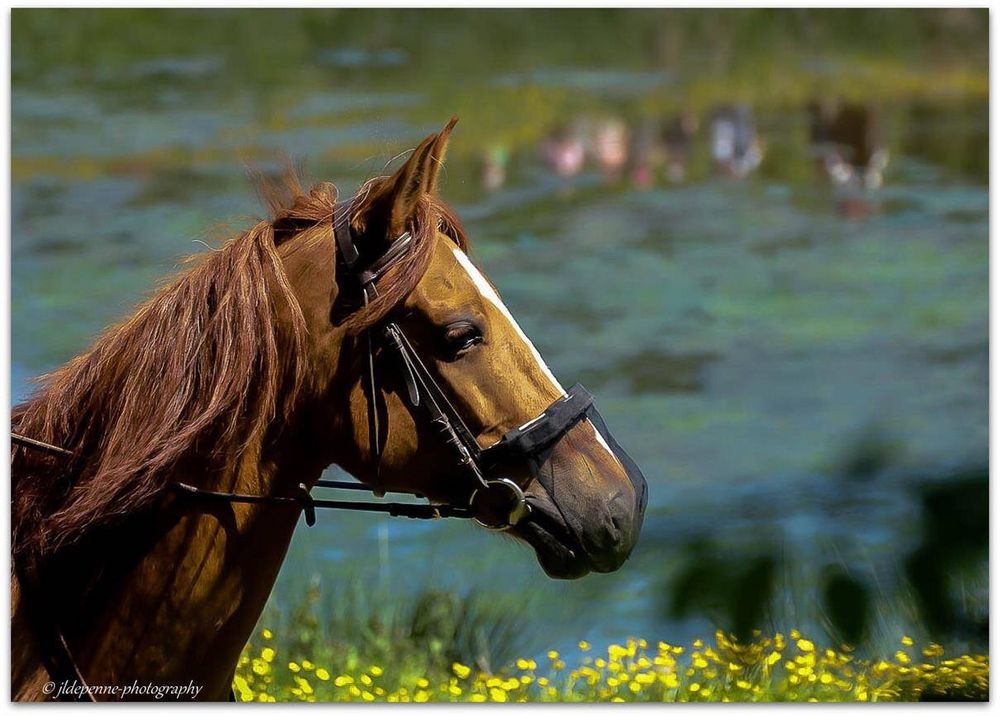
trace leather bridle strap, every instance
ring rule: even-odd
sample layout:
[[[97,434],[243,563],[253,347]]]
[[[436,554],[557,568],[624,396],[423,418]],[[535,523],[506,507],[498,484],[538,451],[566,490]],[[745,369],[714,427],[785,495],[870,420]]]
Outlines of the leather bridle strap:
[[[423,403],[430,415],[431,424],[442,434],[444,441],[455,451],[460,466],[470,472],[482,488],[488,482],[480,465],[481,448],[459,413],[427,369],[400,326],[394,322],[388,322],[381,330],[389,345],[400,357],[409,400],[412,407],[417,408]],[[392,242],[386,250],[363,271],[358,272],[358,283],[366,307],[372,298],[378,295],[376,281],[406,253],[412,242],[412,233],[405,232]],[[370,455],[377,477],[381,450],[378,432],[378,416],[377,387],[375,375],[375,350],[372,334],[373,328],[366,329],[368,351],[366,363],[369,407],[368,412]],[[360,256],[351,231],[350,219],[334,222],[335,243],[348,272],[354,271]]]
[[[430,416],[431,423],[442,435],[444,440],[456,453],[460,466],[468,470],[482,486],[486,486],[486,478],[480,465],[482,450],[475,437],[465,423],[458,411],[444,393],[414,349],[406,335],[396,323],[390,323],[385,328],[386,336],[404,364],[407,378],[415,382],[409,391],[411,402],[416,409],[421,403],[421,394],[424,398],[423,403]]]
[[[378,396],[375,374],[373,338],[370,329],[365,331],[366,352],[365,379],[366,399],[369,403],[368,418],[369,447],[375,473],[374,477],[377,484],[381,453],[381,438],[376,408]],[[334,258],[335,266],[339,255],[348,275],[354,275],[361,256],[353,239],[351,226],[352,220],[351,214],[354,201],[353,197],[341,204],[339,215],[335,208],[332,218],[332,226],[336,251]],[[363,305],[368,306],[370,298],[367,290],[362,290]]]

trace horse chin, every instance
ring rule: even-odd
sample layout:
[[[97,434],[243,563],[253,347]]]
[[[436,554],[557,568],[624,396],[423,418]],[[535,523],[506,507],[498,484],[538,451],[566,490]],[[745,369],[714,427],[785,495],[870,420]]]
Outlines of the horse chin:
[[[537,523],[531,522],[517,530],[517,534],[534,548],[539,563],[543,570],[552,579],[576,579],[587,575],[591,570],[590,564],[586,558],[581,556],[572,548],[564,544]]]
[[[535,502],[532,515],[511,532],[534,548],[539,563],[543,570],[552,579],[576,579],[587,575],[592,569],[589,559],[573,537],[571,531],[561,518],[557,517],[549,510],[540,510]]]

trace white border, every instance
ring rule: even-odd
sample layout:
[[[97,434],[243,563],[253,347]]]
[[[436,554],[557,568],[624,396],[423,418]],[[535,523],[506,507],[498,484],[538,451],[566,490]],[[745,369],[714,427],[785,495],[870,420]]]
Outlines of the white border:
[[[4,348],[0,362],[4,378],[0,386],[0,399],[6,407],[3,416],[4,431],[9,431],[10,379],[10,179],[10,95],[11,8],[96,7],[86,2],[58,3],[30,1],[4,5],[3,28],[6,47],[2,55],[2,104],[5,142],[0,143],[0,154],[3,158],[2,189],[0,200],[5,220],[2,229],[4,244],[0,281],[4,282],[0,295],[0,327]],[[32,706],[10,705],[10,633],[9,629],[10,597],[9,590],[1,590],[6,624],[0,630],[0,654],[6,657],[0,668],[0,709],[60,709],[60,704]],[[993,64],[993,53],[996,25],[993,12],[996,3],[973,2],[960,4],[923,1],[905,3],[896,1],[880,3],[876,7],[904,7],[933,8],[949,5],[990,9],[990,136],[996,135],[997,121],[993,108],[993,97],[997,86]],[[5,509],[1,512],[0,529],[4,546],[0,551],[0,566],[9,575],[10,504],[9,442],[4,441],[4,458],[0,471]],[[208,4],[193,2],[109,2],[99,7],[254,8],[276,7],[273,2],[217,2]],[[608,7],[608,2],[522,2],[499,5],[495,3],[438,2],[433,7],[562,7]],[[813,712],[816,708],[831,709],[863,708],[868,709],[912,708],[908,705],[836,704],[787,704],[778,706],[783,713]],[[642,708],[696,709],[700,712],[731,712],[755,707],[747,704],[682,704],[642,705],[634,704],[621,707]],[[129,704],[128,709],[154,710],[158,713],[178,712],[181,708],[201,711],[228,707],[223,704]],[[298,7],[427,7],[427,2],[397,0],[340,4],[303,4]],[[517,708],[518,713],[533,712],[555,713],[575,708],[574,704],[520,704],[514,705],[492,705],[489,709]],[[996,257],[991,223],[990,240],[990,343],[1000,320],[994,308],[994,265]],[[627,7],[746,8],[745,4],[726,2],[670,5],[632,0]],[[338,713],[370,713],[372,709],[387,709],[393,705],[317,704],[314,708],[335,708]],[[975,707],[963,704],[929,704],[919,706],[921,712],[964,713]],[[990,498],[991,554],[996,555],[994,521],[1000,490],[992,489]],[[1000,614],[997,595],[991,592],[991,644],[995,642]],[[767,2],[758,7],[830,7],[830,3],[812,2]],[[995,469],[993,449],[1000,428],[990,420],[990,473]],[[476,704],[447,706],[451,713],[484,713]],[[289,713],[304,708],[291,703],[266,706],[269,712]],[[619,710],[615,704],[580,705],[590,713]],[[992,408],[996,383],[995,364],[990,352],[990,402]],[[990,141],[990,170],[991,187],[997,156],[997,142]],[[996,216],[998,198],[991,191],[990,204],[991,216]],[[100,711],[115,709],[115,705],[90,705],[83,707]],[[877,5],[851,3],[832,7],[864,7]],[[988,711],[1000,710],[1000,705],[990,703]],[[419,709],[420,705],[408,704],[406,709]],[[756,710],[776,706],[769,704],[757,706]],[[429,704],[424,708],[442,708],[437,704]],[[991,683],[991,700],[994,693]]]

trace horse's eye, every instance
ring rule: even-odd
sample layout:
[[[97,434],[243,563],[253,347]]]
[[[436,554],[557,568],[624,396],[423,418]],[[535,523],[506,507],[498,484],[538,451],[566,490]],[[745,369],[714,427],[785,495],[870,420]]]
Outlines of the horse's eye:
[[[470,321],[460,321],[447,326],[444,333],[444,340],[447,351],[452,357],[457,358],[476,345],[483,342],[483,334],[479,327]]]

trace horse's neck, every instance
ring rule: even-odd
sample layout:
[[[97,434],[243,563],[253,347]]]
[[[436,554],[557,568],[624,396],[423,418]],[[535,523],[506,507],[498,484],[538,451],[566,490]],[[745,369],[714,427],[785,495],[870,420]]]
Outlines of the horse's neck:
[[[82,673],[91,684],[126,683],[188,684],[189,680],[204,688],[200,698],[227,699],[233,668],[268,598],[300,514],[295,506],[191,503],[178,505],[180,512],[165,525],[136,527],[143,533],[115,537],[125,552],[132,540],[139,552],[112,567],[112,572],[86,600],[89,606],[62,625]],[[314,481],[319,476],[320,465],[266,461],[242,470],[239,480],[212,487],[260,493],[265,486]],[[202,482],[182,472],[175,479]]]

